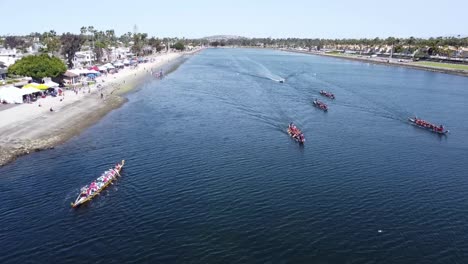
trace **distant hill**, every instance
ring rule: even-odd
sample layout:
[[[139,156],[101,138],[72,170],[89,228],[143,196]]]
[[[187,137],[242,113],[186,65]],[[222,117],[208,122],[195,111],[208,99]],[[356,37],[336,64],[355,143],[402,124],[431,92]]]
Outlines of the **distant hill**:
[[[206,39],[210,41],[218,41],[234,39],[246,39],[245,37],[232,35],[215,35],[213,36],[209,36],[202,38],[205,39]]]

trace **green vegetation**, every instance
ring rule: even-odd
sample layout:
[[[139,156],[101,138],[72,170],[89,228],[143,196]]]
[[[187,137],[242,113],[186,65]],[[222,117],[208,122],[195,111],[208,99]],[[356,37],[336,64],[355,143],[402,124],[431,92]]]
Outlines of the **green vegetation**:
[[[183,42],[179,41],[177,42],[173,45],[171,47],[177,50],[183,51],[184,49],[185,51],[185,44],[184,46]]]
[[[41,79],[45,77],[56,77],[62,74],[67,70],[66,66],[59,58],[55,57],[51,57],[46,54],[37,55],[27,56],[19,60],[14,64],[9,67],[9,74],[19,75],[20,76],[29,76],[36,80]]]
[[[468,71],[468,65],[456,64],[444,63],[425,61],[421,61],[417,62],[414,62],[414,64],[424,66],[434,67],[447,69],[466,70]]]
[[[144,33],[135,33],[137,34],[133,34],[133,46],[131,47],[131,51],[137,55],[143,55],[144,51],[144,47],[146,44],[148,40],[148,38],[147,40],[148,34]]]
[[[68,65],[71,69],[73,66],[73,59],[76,53],[76,52],[80,51],[81,47],[85,40],[84,39],[81,35],[76,35],[69,33],[67,33],[62,35],[60,39],[62,44],[62,53],[67,60],[68,61]]]
[[[56,31],[52,30],[48,32],[44,32],[41,36],[41,34],[39,34],[41,42],[46,46],[40,50],[42,51],[40,52],[48,53],[57,54],[60,49],[61,45],[60,38],[56,36]]]

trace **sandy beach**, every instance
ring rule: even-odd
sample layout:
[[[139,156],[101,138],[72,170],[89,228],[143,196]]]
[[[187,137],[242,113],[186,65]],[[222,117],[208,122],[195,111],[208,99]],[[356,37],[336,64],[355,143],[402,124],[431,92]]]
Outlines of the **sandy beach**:
[[[122,95],[136,87],[138,83],[147,78],[151,78],[151,72],[157,72],[169,63],[173,62],[185,55],[190,53],[166,53],[151,57],[154,61],[147,63],[139,64],[137,68],[126,67],[115,74],[102,75],[96,79],[96,84],[88,86],[77,86],[77,93],[70,89],[65,91],[63,96],[41,98],[37,101],[29,104],[13,105],[0,105],[0,166],[7,164],[20,156],[45,149],[49,149],[68,140],[96,122],[110,111],[121,106],[126,101]]]

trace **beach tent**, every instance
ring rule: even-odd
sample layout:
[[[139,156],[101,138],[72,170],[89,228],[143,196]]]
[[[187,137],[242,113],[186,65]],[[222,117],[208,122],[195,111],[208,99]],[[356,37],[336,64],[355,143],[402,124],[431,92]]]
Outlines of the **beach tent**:
[[[45,81],[47,82],[43,83],[49,87],[58,87],[59,85],[59,84],[49,80],[50,81]]]
[[[78,80],[78,78],[76,77],[80,76],[74,73],[69,70],[67,71],[63,74],[64,79],[63,77],[63,80],[67,83],[73,84],[76,83]]]
[[[44,84],[39,84],[34,87],[40,90],[46,90],[50,87]]]
[[[6,87],[0,88],[0,102],[4,102],[12,104],[17,103],[23,103],[23,101],[21,93],[16,92],[15,90],[19,90],[18,88],[10,86]]]
[[[20,90],[25,94],[30,94],[39,92],[43,92],[42,91],[36,88],[29,86],[31,87],[24,87]]]
[[[112,64],[108,63],[104,65],[102,66],[104,66],[108,69],[115,69],[115,68]]]
[[[6,86],[8,87],[1,88],[0,91],[0,102],[4,102],[12,104],[18,104],[23,103],[23,95],[35,93],[37,91],[33,91],[29,89],[23,90],[24,89],[19,89],[13,86]]]
[[[104,65],[98,67],[99,71],[107,71],[107,67]]]
[[[95,70],[88,70],[88,74],[91,74],[100,75],[100,72]]]
[[[63,74],[66,78],[67,77],[72,78],[77,77],[80,75],[78,74],[77,74],[69,70],[67,71]]]
[[[30,87],[39,89],[40,90],[46,90],[50,87],[44,84],[30,83],[22,87],[25,88],[30,88]]]
[[[80,74],[85,74],[83,70],[77,69],[71,69],[73,70],[69,70],[65,73],[70,72],[76,75],[77,76],[82,75]]]

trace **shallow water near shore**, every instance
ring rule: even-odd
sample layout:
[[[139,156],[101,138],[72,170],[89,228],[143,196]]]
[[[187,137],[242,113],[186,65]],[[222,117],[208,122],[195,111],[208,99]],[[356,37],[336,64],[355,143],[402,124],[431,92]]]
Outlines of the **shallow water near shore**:
[[[243,49],[208,49],[189,59],[165,79],[146,81],[136,92],[128,94],[128,102],[70,141],[53,149],[26,156],[0,169],[0,263],[74,263],[78,262],[107,263],[456,263],[468,262],[468,180],[466,172],[468,168],[468,79],[464,77],[322,57],[267,50]],[[122,158],[127,161],[121,177],[92,202],[76,210],[69,208],[80,189]],[[442,123],[452,132],[447,136],[439,136],[408,124],[406,120],[411,114],[435,123]],[[288,137],[286,129],[289,122],[295,122],[304,133],[307,141],[303,148]],[[325,113],[311,106],[315,97],[329,105],[329,112]],[[336,100],[332,101],[318,95],[321,89],[335,92]]]

